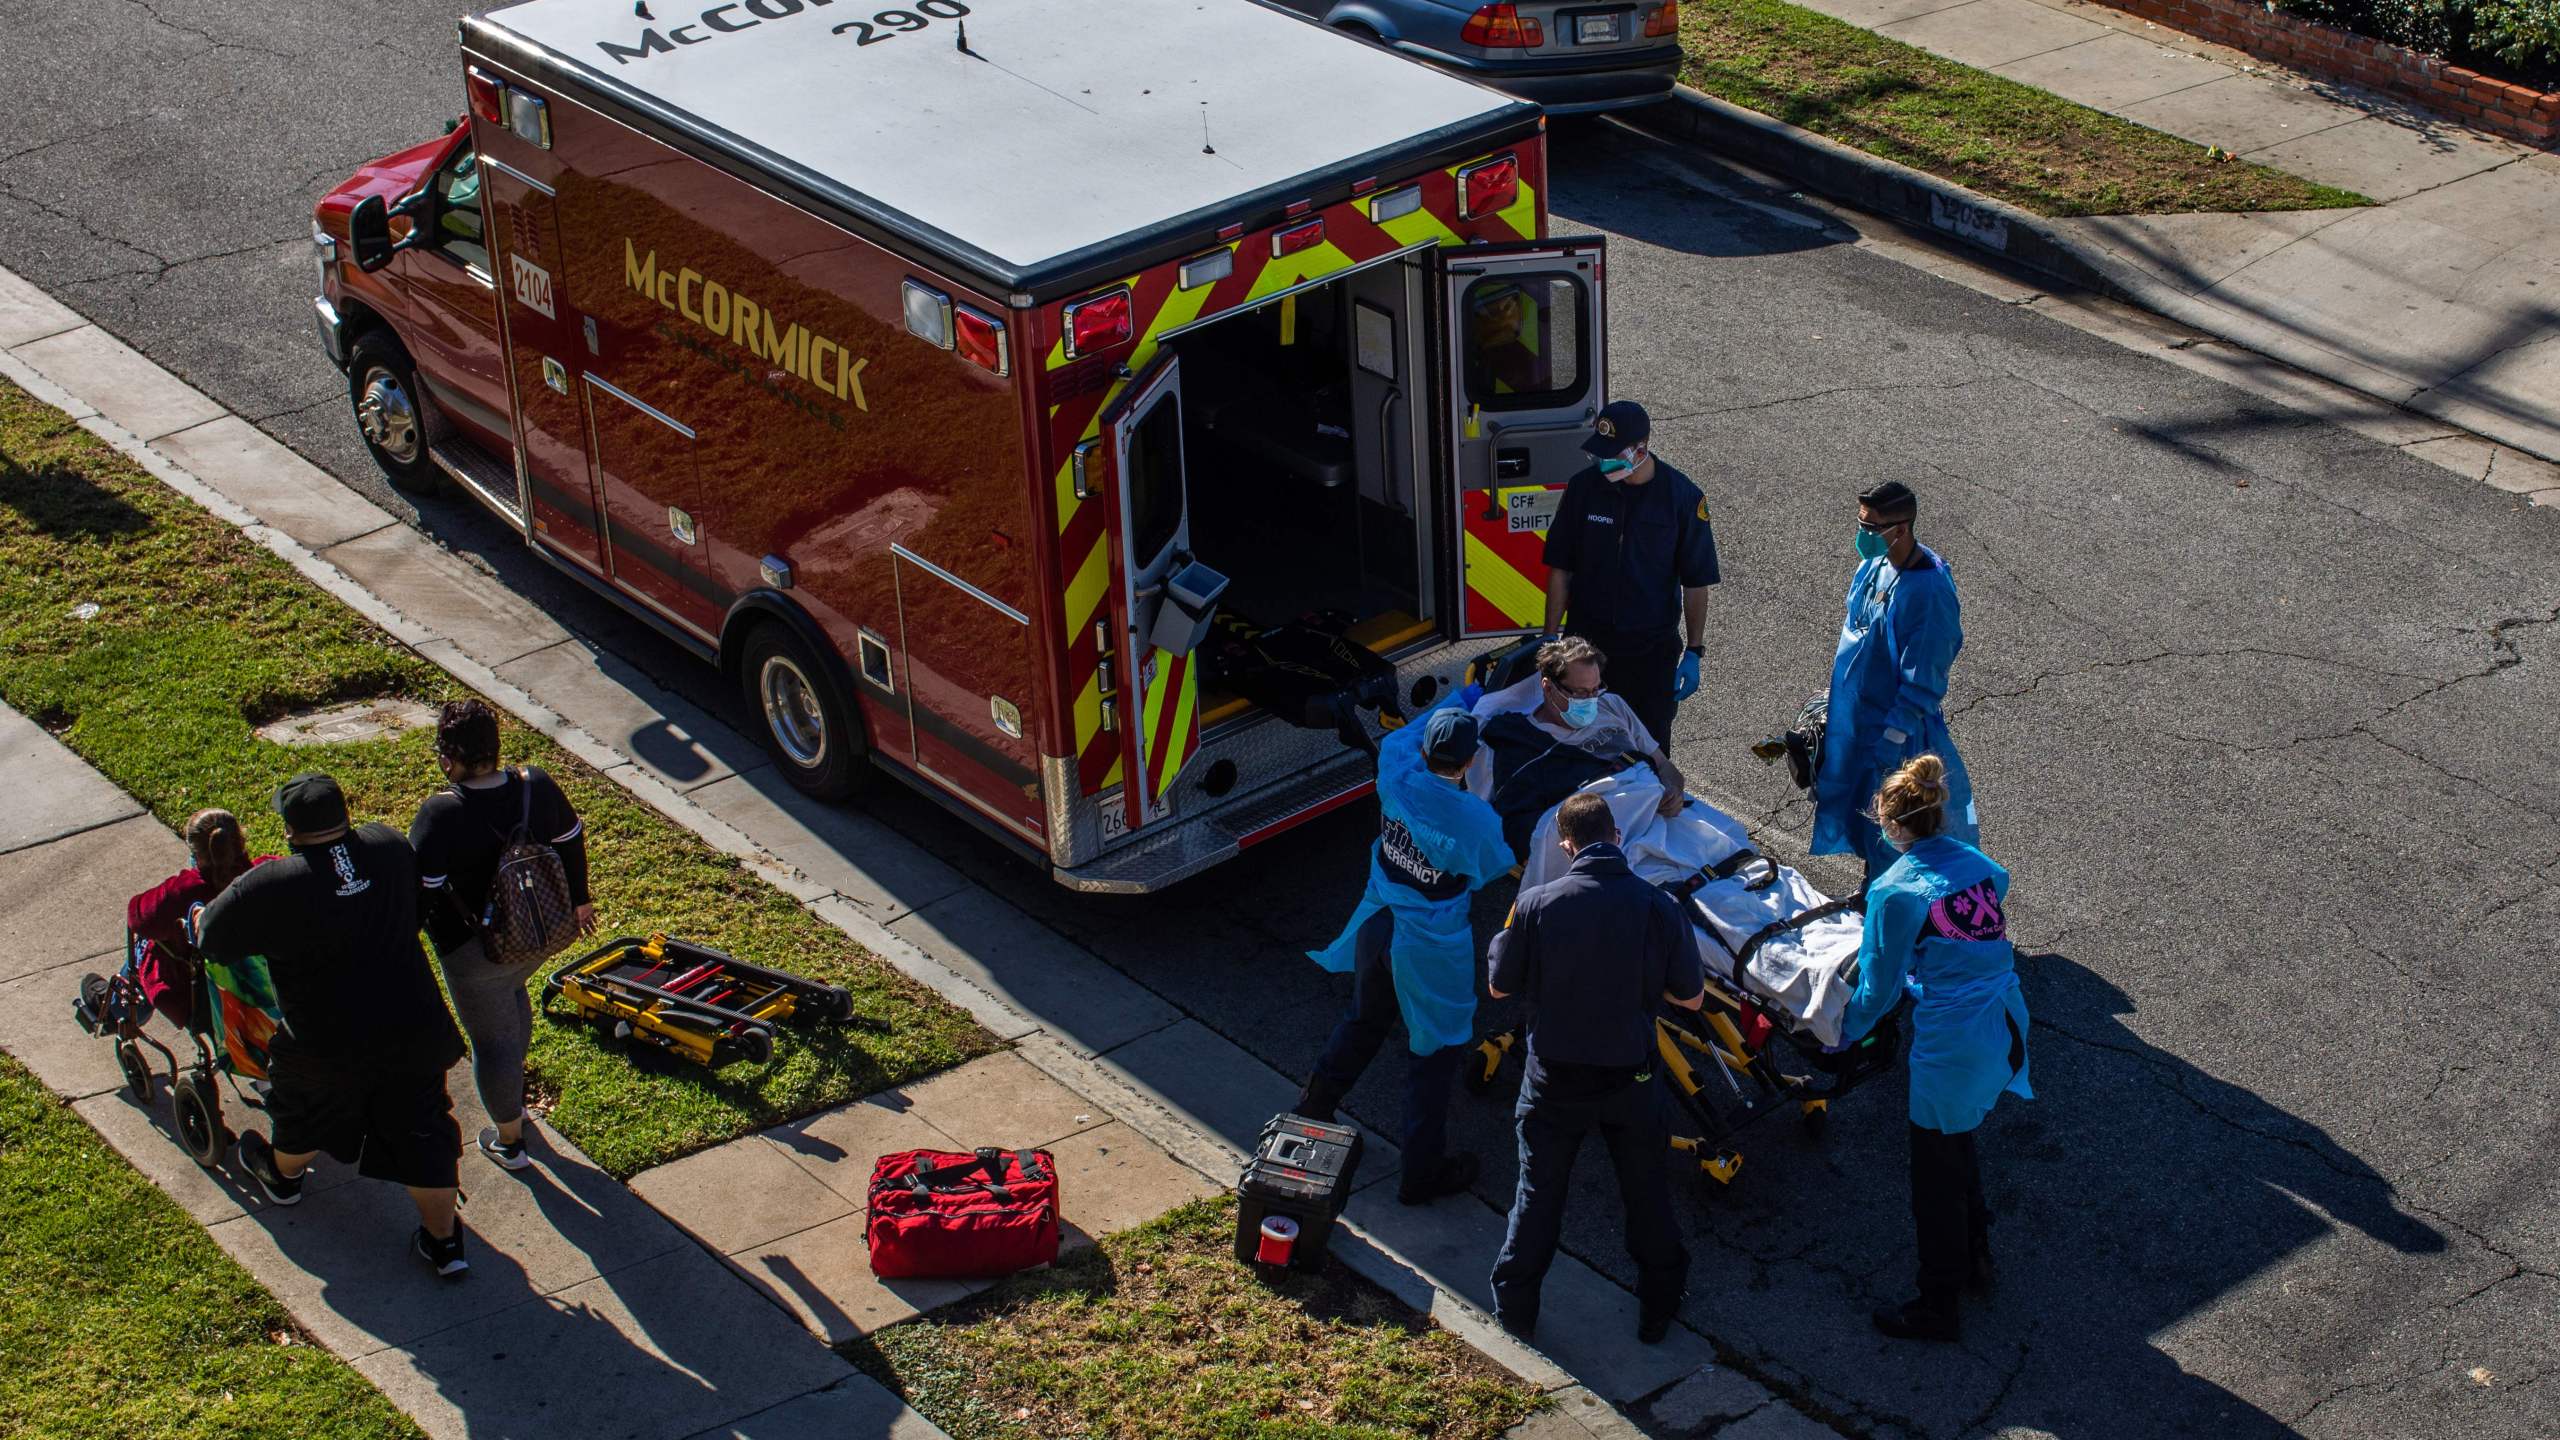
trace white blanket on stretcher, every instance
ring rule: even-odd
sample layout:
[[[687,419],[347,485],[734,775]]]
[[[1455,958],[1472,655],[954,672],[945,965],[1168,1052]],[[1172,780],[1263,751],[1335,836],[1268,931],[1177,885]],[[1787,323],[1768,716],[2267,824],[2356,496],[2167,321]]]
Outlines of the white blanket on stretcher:
[[[1663,790],[1648,766],[1637,766],[1583,788],[1606,799],[1621,833],[1621,846],[1637,876],[1658,884],[1682,880],[1752,847],[1742,823],[1693,797],[1675,817],[1658,815]],[[1753,952],[1744,975],[1749,989],[1761,1000],[1783,1010],[1826,1045],[1839,1045],[1843,1014],[1854,980],[1850,969],[1862,942],[1863,918],[1852,912],[1829,916],[1774,935]],[[1691,915],[1709,972],[1729,976],[1734,952],[1763,927],[1824,905],[1830,900],[1791,867],[1778,866],[1776,880],[1758,891],[1746,888],[1746,879],[1766,872],[1756,865],[1729,879],[1706,884],[1691,900]],[[1554,808],[1539,823],[1523,866],[1522,889],[1556,879],[1571,863],[1557,842]]]

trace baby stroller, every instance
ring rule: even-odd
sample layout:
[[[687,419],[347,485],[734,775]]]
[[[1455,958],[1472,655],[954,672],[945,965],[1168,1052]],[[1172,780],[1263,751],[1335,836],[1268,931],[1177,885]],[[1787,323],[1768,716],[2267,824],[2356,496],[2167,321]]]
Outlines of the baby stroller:
[[[175,1126],[183,1148],[203,1168],[221,1166],[235,1137],[224,1123],[217,1076],[259,1084],[268,1076],[268,1045],[280,1020],[280,1007],[263,957],[228,963],[201,958],[194,967],[192,1016],[185,1030],[194,1054],[183,1067],[174,1052],[144,1030],[154,1011],[137,975],[144,943],[128,931],[124,963],[115,976],[83,975],[73,1006],[76,1021],[91,1035],[112,1039],[127,1093],[139,1104],[150,1106],[156,1071],[144,1047],[157,1052],[169,1071]]]

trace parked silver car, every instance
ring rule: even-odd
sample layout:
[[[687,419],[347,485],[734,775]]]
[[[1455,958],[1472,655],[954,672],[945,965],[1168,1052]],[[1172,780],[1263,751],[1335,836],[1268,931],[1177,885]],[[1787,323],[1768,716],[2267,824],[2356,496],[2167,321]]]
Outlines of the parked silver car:
[[[1669,94],[1680,60],[1677,0],[1520,0],[1480,4],[1473,0],[1282,0],[1282,4],[1361,37],[1567,114],[1651,103]]]

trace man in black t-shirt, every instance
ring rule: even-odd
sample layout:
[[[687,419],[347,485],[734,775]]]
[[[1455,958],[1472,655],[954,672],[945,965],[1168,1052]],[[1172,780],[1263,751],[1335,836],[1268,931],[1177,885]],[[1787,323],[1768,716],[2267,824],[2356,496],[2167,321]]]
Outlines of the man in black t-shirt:
[[[1663,1340],[1684,1291],[1689,1261],[1672,1209],[1665,1158],[1669,1140],[1653,1071],[1657,1002],[1695,1011],[1703,1002],[1704,973],[1693,930],[1668,894],[1634,874],[1618,845],[1619,833],[1605,800],[1585,791],[1557,808],[1557,834],[1575,861],[1565,876],[1521,892],[1511,919],[1490,945],[1488,990],[1496,999],[1519,994],[1529,1002],[1527,1062],[1515,1114],[1521,1153],[1517,1191],[1491,1281],[1497,1319],[1509,1332],[1527,1339],[1536,1327],[1542,1282],[1559,1241],[1565,1199],[1576,1154],[1587,1134],[1599,1132],[1617,1172],[1640,1303],[1639,1339],[1648,1345]]]
[[[462,1053],[461,1042],[418,942],[414,857],[404,837],[379,823],[351,827],[344,797],[331,776],[309,772],[284,782],[273,803],[287,830],[290,855],[255,867],[201,912],[196,927],[200,951],[223,961],[263,956],[283,1015],[270,1048],[269,1137],[248,1133],[238,1142],[241,1163],[276,1205],[297,1204],[307,1168],[322,1150],[368,1176],[407,1186],[421,1218],[411,1249],[442,1276],[458,1276],[468,1269],[456,1216],[459,1140],[444,1075]]]

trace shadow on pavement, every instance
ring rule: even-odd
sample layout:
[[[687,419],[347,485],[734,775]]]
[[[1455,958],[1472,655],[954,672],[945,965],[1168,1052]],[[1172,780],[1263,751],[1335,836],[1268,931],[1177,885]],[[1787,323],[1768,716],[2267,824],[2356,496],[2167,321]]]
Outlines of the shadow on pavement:
[[[1964,1339],[1954,1347],[1886,1341],[1870,1329],[1869,1310],[1905,1299],[1914,1289],[1903,1081],[1886,1076],[1842,1107],[1826,1146],[1763,1136],[1736,1185],[1698,1200],[1689,1226],[1698,1256],[1687,1316],[1808,1409],[1862,1431],[1883,1424],[1939,1440],[2023,1427],[2067,1440],[2174,1434],[2273,1440],[2323,1396],[2243,1396],[2190,1371],[2185,1360],[2207,1345],[2249,1345],[2288,1357],[2280,1371],[2343,1386],[2346,1363],[2370,1351],[2369,1317],[2349,1294],[2310,1304],[2268,1274],[2305,1247],[2350,1243],[2375,1254],[2358,1283],[2382,1292],[2410,1273],[2401,1258],[2442,1254],[2447,1238],[2397,1205],[2391,1183],[2316,1126],[2144,1040],[2130,1021],[2135,1006],[2112,982],[2064,954],[2020,954],[2034,1025],[2035,1102],[2005,1099],[1978,1134],[2001,1282],[1994,1296],[1968,1301]],[[1610,1184],[1578,1178],[1577,1210],[1611,1216],[1606,1232],[1584,1235],[1586,1258],[1626,1280]]]

